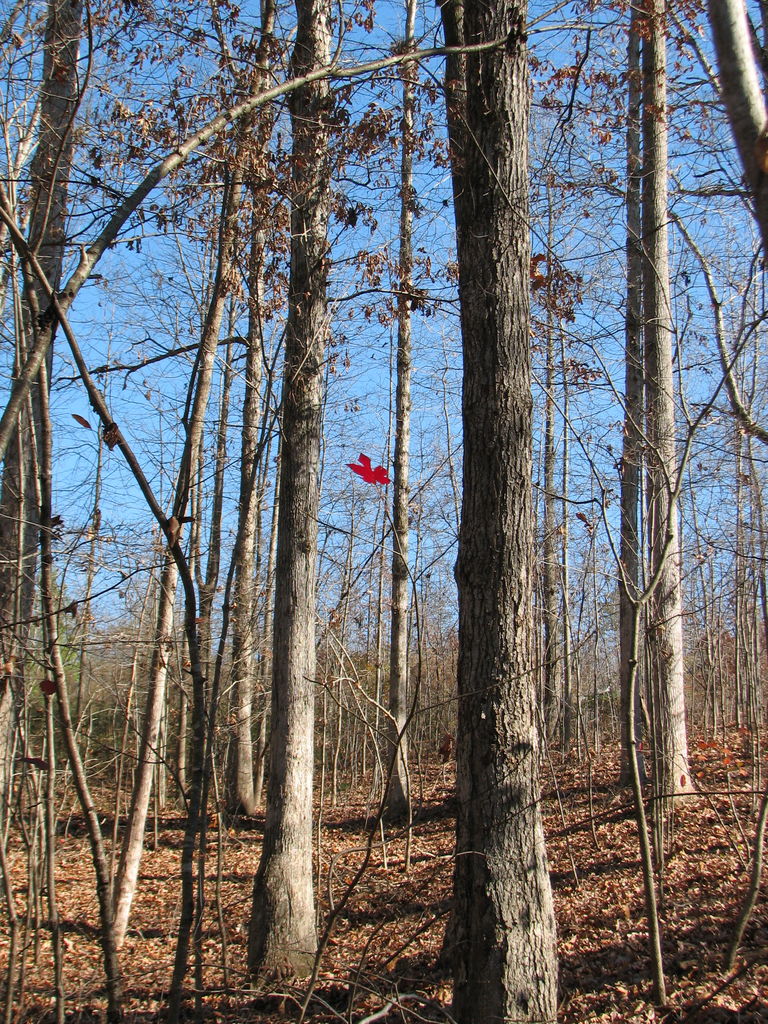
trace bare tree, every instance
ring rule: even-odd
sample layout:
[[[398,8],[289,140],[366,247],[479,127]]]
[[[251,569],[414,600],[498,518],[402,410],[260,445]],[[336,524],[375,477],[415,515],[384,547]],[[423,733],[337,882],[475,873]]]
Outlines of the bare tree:
[[[153,775],[158,758],[158,742],[165,701],[169,646],[172,629],[178,570],[175,555],[169,550],[166,555],[159,589],[155,643],[138,759],[128,819],[115,881],[114,900],[117,941],[120,946],[124,939],[137,882],[144,841],[144,833],[152,788]],[[215,280],[190,384],[184,420],[186,432],[171,516],[176,542],[180,537],[189,499],[191,482],[195,476],[199,459],[205,416],[210,394],[216,352],[224,309],[233,285],[235,267],[233,250],[241,183],[234,179],[225,188],[222,202],[221,223]]]
[[[621,515],[620,548],[622,583],[619,589],[620,677],[622,710],[621,719],[621,783],[628,786],[631,777],[629,762],[632,756],[637,757],[641,777],[645,776],[642,753],[631,751],[627,727],[627,703],[630,698],[629,680],[634,653],[633,632],[635,617],[633,598],[639,593],[641,550],[639,508],[643,427],[642,306],[642,257],[640,193],[641,183],[640,121],[641,111],[640,34],[638,30],[639,9],[632,7],[628,37],[627,180],[626,204],[627,216],[626,259],[627,263],[627,293],[625,323],[625,353],[624,426],[621,468]],[[640,702],[638,698],[633,712],[636,734],[640,733]]]
[[[457,839],[454,884],[455,905],[450,940],[454,969],[454,1015],[462,1024],[501,1019],[554,1021],[557,1007],[555,925],[539,802],[535,664],[533,634],[532,400],[530,374],[529,295],[530,264],[527,163],[528,89],[525,24],[527,5],[507,0],[490,6],[471,0],[442,7],[446,28],[469,44],[504,37],[507,44],[489,52],[467,54],[461,86],[449,92],[452,138],[463,353],[463,417],[464,439],[463,503],[456,576],[459,592],[459,636],[457,770]]]
[[[754,213],[760,233],[764,251],[768,251],[768,121],[763,93],[759,81],[745,0],[710,0],[707,7],[718,63],[721,94],[752,200]]]
[[[13,439],[4,458],[0,507],[0,659],[3,667],[0,676],[0,819],[2,823],[10,780],[17,688],[23,669],[25,623],[30,619],[33,606],[39,524],[34,482],[35,468],[31,438],[35,421],[40,422],[40,384],[36,370],[28,382],[35,383],[30,402],[22,404],[8,424]],[[74,148],[72,129],[81,85],[78,65],[84,8],[81,0],[49,0],[44,36],[38,138],[29,169],[31,192],[27,239],[30,250],[37,255],[39,266],[50,286],[57,289],[61,275],[66,237],[67,200]],[[41,345],[48,351],[55,329],[55,319],[46,314],[49,303],[42,285],[31,275],[25,280],[25,298],[21,320],[16,326],[17,346],[14,371],[20,374],[29,349]],[[0,200],[7,208],[9,199],[3,190]]]
[[[250,973],[309,973],[317,946],[312,856],[312,820],[315,678],[315,595],[320,443],[322,411],[323,361],[327,331],[328,222],[330,207],[329,115],[331,102],[328,83],[321,79],[291,93],[290,108],[293,133],[291,243],[288,320],[286,330],[273,648],[272,723],[266,821],[262,854],[254,882],[248,958]],[[331,6],[328,0],[296,0],[297,29],[292,61],[294,75],[304,75],[330,61]]]
[[[642,226],[643,262],[643,318],[647,430],[647,524],[650,571],[657,583],[649,601],[647,626],[653,692],[655,781],[660,793],[666,797],[693,790],[689,767],[685,710],[679,531],[677,517],[678,470],[676,456],[675,396],[672,361],[673,329],[669,282],[667,178],[667,134],[665,0],[647,0],[642,50],[643,100],[642,134],[643,146]]]
[[[397,327],[397,348],[394,471],[392,509],[392,581],[391,604],[389,705],[390,714],[388,731],[393,761],[386,801],[387,812],[390,817],[403,819],[410,815],[410,791],[408,761],[407,726],[409,708],[408,693],[409,573],[408,566],[409,530],[409,479],[412,354],[411,350],[413,271],[412,229],[414,198],[413,178],[415,65],[403,67],[400,180],[399,285]],[[414,47],[416,7],[414,0],[407,0],[405,46]]]

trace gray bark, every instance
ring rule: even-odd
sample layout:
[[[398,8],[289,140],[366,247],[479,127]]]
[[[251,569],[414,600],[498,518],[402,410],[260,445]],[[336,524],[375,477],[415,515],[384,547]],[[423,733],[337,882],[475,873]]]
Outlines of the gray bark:
[[[462,516],[456,574],[459,591],[459,636],[457,770],[457,838],[454,883],[455,910],[451,936],[454,967],[454,1016],[460,1024],[498,1020],[554,1021],[556,1013],[556,950],[554,916],[539,804],[535,661],[533,639],[532,395],[530,383],[528,189],[527,170],[528,92],[524,4],[506,1],[490,6],[471,0],[464,6],[463,29],[468,44],[507,35],[506,47],[466,57],[464,122],[456,210],[463,353],[464,474]]]
[[[234,734],[229,764],[228,803],[231,812],[252,815],[256,812],[256,796],[254,786],[252,724],[255,642],[255,584],[254,575],[257,529],[257,512],[255,491],[260,403],[261,358],[260,335],[256,328],[256,317],[252,315],[246,356],[245,389],[241,435],[240,483],[238,516],[238,547],[233,588],[232,628],[232,670]],[[251,302],[258,302],[258,292],[252,292],[257,276],[253,275]],[[263,244],[261,240],[257,243],[261,252]]]
[[[167,674],[167,649],[172,630],[175,595],[178,573],[176,561],[170,553],[166,557],[159,593],[158,615],[151,675],[142,727],[142,736],[129,813],[127,830],[123,840],[114,889],[115,926],[118,946],[124,942],[131,907],[135,894],[144,841],[144,832],[158,756],[157,748],[165,702]],[[209,399],[217,345],[225,304],[234,280],[234,260],[230,251],[234,242],[239,192],[230,183],[224,194],[221,233],[216,277],[188,397],[189,412],[185,417],[186,435],[174,500],[173,515],[179,525],[185,516],[191,481],[195,478],[206,411]]]
[[[392,768],[386,800],[387,816],[394,819],[410,818],[411,803],[409,778],[407,722],[409,713],[408,684],[409,584],[408,556],[409,544],[409,478],[412,348],[412,311],[413,267],[412,234],[413,207],[414,87],[417,66],[409,65],[403,68],[403,107],[401,127],[401,191],[399,237],[399,278],[396,384],[394,471],[392,507],[393,544],[392,561],[389,701],[388,730]],[[414,0],[407,0],[405,46],[414,45],[416,8]]]
[[[620,782],[629,786],[631,776],[629,761],[634,752],[642,782],[646,778],[642,753],[631,746],[627,723],[634,642],[635,604],[640,595],[639,576],[641,542],[639,532],[639,508],[643,413],[642,316],[642,279],[640,125],[641,107],[640,40],[637,23],[639,18],[637,7],[632,7],[628,44],[627,186],[626,202],[627,220],[626,259],[627,273],[627,290],[625,324],[625,371],[624,426],[621,471],[621,516],[620,539],[621,577],[619,592],[620,678],[621,705],[621,757]],[[636,696],[633,712],[636,737],[641,737],[641,713],[638,687],[634,687]]]
[[[649,0],[642,52],[643,88],[643,178],[642,201],[643,279],[643,309],[647,432],[647,504],[649,559],[652,579],[657,580],[648,607],[648,630],[654,707],[656,784],[665,797],[693,789],[689,770],[685,710],[679,530],[677,519],[678,468],[676,458],[675,410],[672,353],[673,340],[668,253],[666,78],[666,52],[664,22],[666,7],[664,0]]]
[[[17,700],[24,654],[24,628],[14,624],[31,618],[37,561],[38,511],[32,482],[34,469],[31,439],[34,422],[40,420],[39,370],[43,353],[49,353],[56,321],[44,314],[49,305],[43,286],[33,279],[27,289],[22,323],[15,325],[18,337],[14,380],[22,376],[29,349],[40,349],[41,358],[24,379],[32,389],[31,402],[19,401],[15,413],[7,417],[7,434],[10,444],[3,452],[4,461],[0,516],[0,655],[3,667],[0,671],[0,824],[10,785]],[[30,166],[31,192],[28,244],[49,284],[58,287],[62,266],[66,226],[68,186],[74,150],[72,128],[79,98],[77,66],[82,29],[83,7],[81,0],[49,0],[45,30],[38,138]]]
[[[330,174],[328,117],[331,99],[327,82],[319,80],[292,93],[290,105],[293,132],[292,171],[291,255],[288,320],[286,333],[273,647],[272,724],[266,822],[261,860],[254,881],[248,962],[251,974],[306,974],[311,970],[317,945],[312,859],[312,801],[315,682],[315,595],[320,442],[322,416],[323,361],[327,331],[328,220],[330,209]],[[292,61],[294,74],[300,75],[329,62],[332,10],[328,0],[296,0],[297,32]]]
[[[708,11],[718,65],[721,94],[753,203],[753,210],[760,232],[764,252],[768,253],[768,128],[764,98],[760,85],[751,41],[746,8],[743,0],[709,0]]]
[[[116,943],[119,949],[124,942],[132,903],[135,895],[144,844],[146,822],[150,803],[157,760],[161,720],[165,703],[169,656],[172,649],[175,599],[178,576],[177,566],[170,554],[166,554],[158,588],[156,620],[147,694],[143,717],[137,763],[135,768],[131,799],[126,830],[122,840],[120,856],[114,883],[114,922]]]
[[[559,560],[556,508],[557,502],[555,482],[556,457],[555,444],[555,404],[554,397],[555,375],[554,317],[552,309],[551,285],[547,287],[547,310],[543,470],[544,474],[542,558],[542,604],[544,649],[543,656],[543,718],[549,738],[554,736],[558,715],[557,703],[561,688],[560,682],[561,672],[559,597],[561,575]],[[552,254],[554,243],[554,216],[551,191],[548,187],[548,252]]]

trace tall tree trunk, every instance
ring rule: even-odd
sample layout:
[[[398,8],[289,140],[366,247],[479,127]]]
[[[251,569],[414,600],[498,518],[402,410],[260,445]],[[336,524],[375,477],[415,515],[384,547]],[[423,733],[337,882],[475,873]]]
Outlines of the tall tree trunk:
[[[288,320],[286,330],[273,648],[272,725],[266,821],[262,854],[254,882],[248,961],[251,973],[307,973],[311,968],[317,945],[312,859],[312,799],[315,681],[315,596],[320,443],[322,413],[323,361],[327,331],[327,233],[330,204],[329,115],[331,100],[328,81],[317,81],[291,93],[290,102],[293,135],[292,172],[291,253]],[[332,8],[328,0],[296,0],[297,31],[291,69],[297,76],[329,63]]]
[[[403,106],[401,128],[401,175],[400,179],[399,272],[394,469],[392,508],[392,564],[388,735],[390,740],[392,768],[386,800],[387,815],[396,820],[409,818],[411,805],[408,760],[408,740],[406,730],[409,712],[408,689],[409,580],[408,561],[409,537],[409,470],[412,356],[411,350],[413,269],[412,230],[414,195],[413,176],[414,124],[414,93],[417,65],[413,62],[402,69]],[[407,0],[405,46],[414,46],[416,10],[415,0]]]
[[[248,325],[242,429],[237,537],[232,616],[232,675],[234,734],[228,761],[227,802],[231,812],[255,815],[261,788],[255,783],[252,727],[256,645],[256,569],[261,507],[266,480],[257,488],[261,460],[268,460],[268,442],[265,450],[264,427],[270,414],[268,396],[264,401],[261,437],[259,429],[261,402],[260,394],[264,345],[262,317],[263,265],[266,243],[265,223],[269,213],[257,186],[251,188],[252,222],[248,272]],[[275,15],[274,2],[262,4],[261,42],[254,89],[267,81],[269,50]],[[259,119],[256,132],[251,126],[251,138],[256,140],[253,150],[248,153],[249,162],[262,172],[274,118],[269,108]]]
[[[768,123],[764,98],[759,79],[744,0],[709,0],[708,11],[717,58],[721,94],[746,180],[752,195],[754,213],[760,232],[764,253],[768,253],[768,158]]]
[[[79,79],[77,65],[82,28],[83,0],[49,0],[44,39],[38,141],[30,166],[31,187],[28,242],[52,288],[58,287],[61,274],[65,239],[68,189],[74,148],[72,127],[77,107]],[[40,420],[40,396],[33,385],[30,404],[26,402],[16,424],[16,439],[11,442],[4,464],[0,508],[0,732],[0,824],[10,785],[17,699],[24,654],[24,628],[13,625],[31,618],[37,560],[37,504],[32,483],[32,449],[28,442],[33,422]],[[47,315],[49,303],[40,283],[28,284],[22,322],[17,325],[16,377],[27,357],[27,342],[47,352],[55,330],[55,319]],[[30,368],[30,380],[40,386],[36,367]]]
[[[640,594],[639,568],[640,564],[639,505],[643,415],[643,371],[641,338],[642,258],[640,194],[641,186],[640,124],[641,110],[640,35],[638,30],[639,10],[632,6],[628,42],[627,188],[626,199],[627,221],[626,257],[627,271],[627,290],[625,324],[625,369],[624,426],[621,471],[621,515],[620,538],[621,576],[619,592],[620,676],[621,708],[621,753],[620,780],[622,785],[629,785],[631,778],[629,761],[632,754],[627,727],[627,704],[630,694],[629,684],[633,652],[634,605]],[[639,690],[636,686],[635,733],[638,738],[642,735]],[[642,752],[636,751],[641,781],[645,776]]]
[[[172,631],[175,591],[178,578],[177,563],[170,552],[166,555],[160,586],[155,650],[142,730],[139,760],[136,770],[126,833],[123,839],[114,890],[115,923],[118,946],[123,943],[136,887],[143,848],[144,834],[157,758],[157,746],[165,700],[167,673],[167,650]],[[192,378],[189,385],[185,418],[186,435],[173,505],[173,516],[178,534],[185,516],[191,482],[195,477],[205,416],[210,393],[214,361],[225,304],[232,285],[235,263],[232,248],[234,244],[239,193],[230,181],[224,191],[216,278]]]
[[[240,542],[235,567],[232,616],[232,670],[234,734],[229,757],[227,794],[229,810],[233,813],[256,814],[256,804],[254,786],[252,724],[255,640],[255,584],[254,575],[257,529],[256,484],[256,465],[260,403],[261,357],[260,331],[254,332],[257,317],[252,314],[246,356],[245,389],[241,438],[240,481],[238,516],[238,538]],[[251,290],[250,302],[258,303],[258,293]],[[260,254],[263,248],[263,234],[258,242]],[[252,267],[256,257],[252,249],[251,257]],[[251,245],[258,245],[255,238]]]
[[[96,879],[96,889],[99,911],[99,933],[103,954],[107,999],[107,1021],[114,1024],[122,1018],[122,988],[112,907],[109,867],[101,826],[88,783],[84,763],[77,742],[71,717],[65,669],[58,637],[58,616],[55,605],[55,594],[52,516],[52,468],[53,460],[48,396],[50,383],[47,377],[47,367],[43,363],[39,372],[39,507],[41,566],[40,579],[40,599],[44,627],[46,666],[54,681],[59,717],[59,725],[66,747],[69,767],[85,821]]]
[[[177,565],[170,554],[166,551],[157,594],[157,609],[148,688],[142,723],[139,747],[133,782],[131,800],[114,883],[114,922],[117,947],[123,946],[131,908],[136,889],[140,864],[143,853],[146,821],[149,810],[155,771],[161,720],[165,702],[168,662],[173,646],[173,634],[175,599],[178,576]]]
[[[543,719],[549,738],[554,736],[558,716],[558,696],[560,692],[561,667],[559,597],[561,579],[556,510],[557,503],[555,483],[556,456],[555,443],[555,347],[554,342],[555,326],[552,305],[551,262],[548,276],[546,322],[545,410],[543,463],[544,475],[542,557],[542,604],[544,649],[543,656]],[[548,185],[548,226],[547,251],[550,257],[554,250],[554,218],[551,189]]]
[[[525,33],[526,4],[505,0],[492,6],[469,0],[463,10],[464,37],[468,44],[506,37],[506,46],[466,56],[464,124],[459,171],[461,188],[454,181],[463,351],[463,402],[464,452],[463,501],[456,576],[459,592],[459,634],[457,770],[457,838],[454,883],[455,912],[453,921],[454,1017],[461,1024],[497,1020],[554,1021],[556,1013],[556,951],[554,916],[539,802],[535,664],[533,638],[532,396],[530,379],[528,190],[527,167],[528,85]]]
[[[249,269],[249,326],[247,343],[241,448],[237,543],[232,612],[232,670],[234,735],[229,754],[227,797],[230,812],[255,815],[258,803],[255,782],[252,726],[257,638],[256,625],[256,564],[263,490],[267,483],[259,463],[268,458],[269,450],[264,433],[265,419],[260,430],[263,336],[261,326],[261,277],[266,235],[259,221],[264,213],[260,209],[257,220],[254,212]],[[263,417],[270,417],[269,402],[264,400]]]
[[[562,639],[562,730],[561,741],[563,753],[567,755],[572,745],[575,723],[578,740],[579,695],[574,695],[574,674],[578,678],[578,672],[574,673],[573,641],[571,615],[569,499],[570,485],[570,391],[567,374],[568,369],[564,333],[561,329],[560,350],[563,397],[562,401],[564,425],[562,449],[561,484],[562,525],[561,538]]]
[[[685,713],[682,614],[680,578],[680,552],[677,516],[678,470],[676,460],[675,411],[672,354],[672,332],[667,233],[667,150],[665,0],[647,0],[642,52],[643,90],[643,178],[642,201],[643,277],[643,306],[647,433],[647,465],[648,485],[647,506],[650,573],[655,585],[648,607],[648,629],[656,740],[655,755],[656,784],[664,797],[691,791]]]

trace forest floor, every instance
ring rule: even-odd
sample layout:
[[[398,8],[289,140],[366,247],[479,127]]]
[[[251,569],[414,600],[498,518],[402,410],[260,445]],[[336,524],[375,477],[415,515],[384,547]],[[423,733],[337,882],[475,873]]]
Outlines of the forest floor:
[[[746,738],[737,735],[731,745],[693,743],[692,771],[702,794],[681,804],[665,865],[662,919],[668,998],[665,1007],[652,1006],[643,893],[635,825],[628,792],[616,789],[616,750],[605,749],[588,764],[552,759],[543,773],[543,803],[560,943],[560,1021],[752,1022],[768,1021],[768,900],[764,892],[756,904],[734,972],[726,973],[722,964],[747,882],[757,800]],[[416,818],[411,838],[409,866],[404,836],[376,832],[366,869],[335,921],[306,1012],[307,1022],[449,1021],[450,983],[437,961],[450,903],[454,817],[451,770],[437,766],[415,773]],[[198,951],[202,968],[202,1014],[207,1020],[249,1022],[297,1021],[308,990],[306,984],[253,993],[246,986],[247,927],[252,879],[259,858],[262,819],[233,821],[219,833],[212,818],[207,877],[208,918]],[[182,819],[164,816],[150,831],[130,931],[121,955],[127,1021],[143,1022],[162,1020],[175,949]],[[104,1020],[104,999],[93,875],[81,818],[62,815],[58,840],[57,899],[64,925],[65,985],[69,1023]],[[336,807],[324,810],[318,829],[319,897],[324,918],[338,904],[367,851],[371,809],[364,794],[349,792]],[[53,997],[50,947],[44,927],[26,945],[21,1022],[51,1022]],[[26,858],[16,834],[9,841],[9,869],[20,914],[26,906]],[[0,979],[7,961],[7,915],[0,909]]]

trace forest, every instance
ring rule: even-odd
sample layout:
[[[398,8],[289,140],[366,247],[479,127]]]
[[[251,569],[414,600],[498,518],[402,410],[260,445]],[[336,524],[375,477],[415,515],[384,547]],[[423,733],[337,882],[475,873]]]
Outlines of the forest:
[[[762,884],[768,801],[766,729],[768,709],[768,412],[765,357],[768,230],[768,2],[764,0],[250,0],[0,0],[0,1012],[2,1024],[191,1021],[387,1024],[587,1021],[756,1022],[768,1019],[768,902]]]

